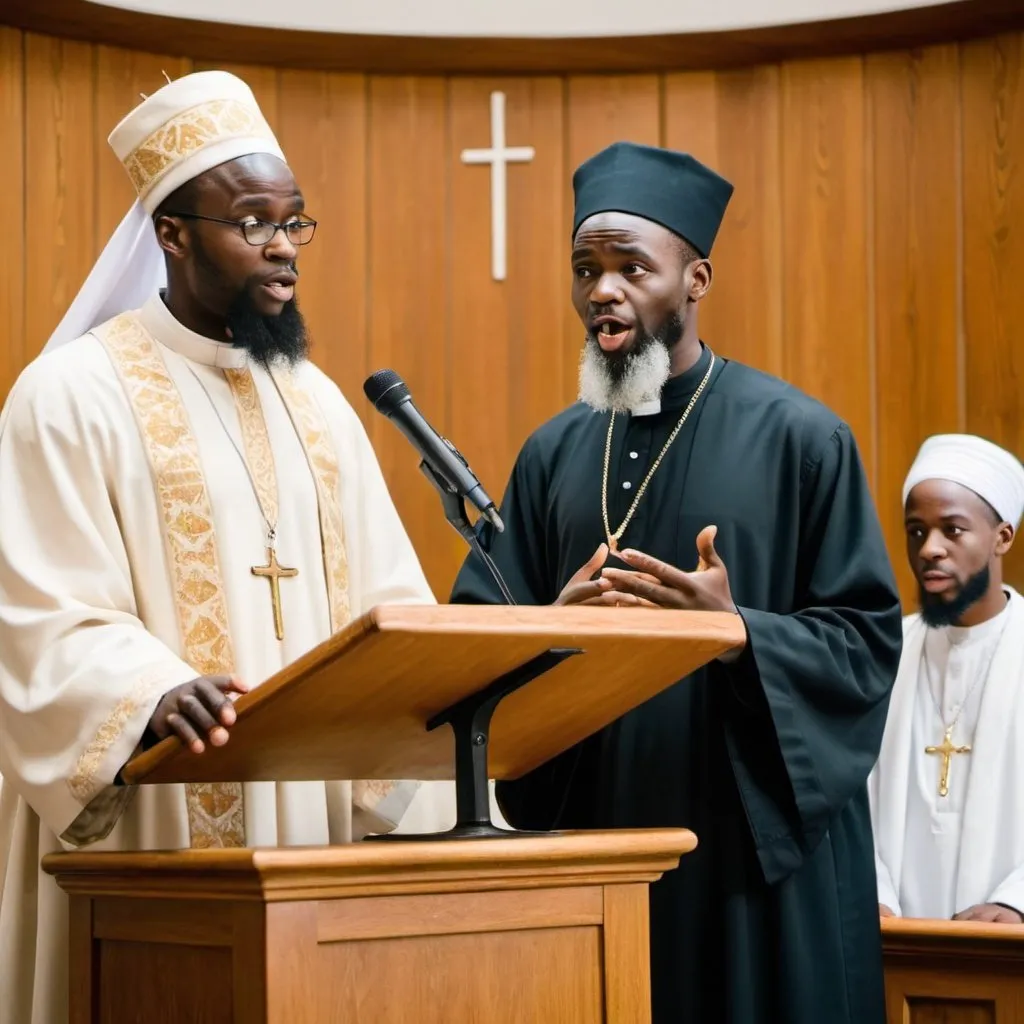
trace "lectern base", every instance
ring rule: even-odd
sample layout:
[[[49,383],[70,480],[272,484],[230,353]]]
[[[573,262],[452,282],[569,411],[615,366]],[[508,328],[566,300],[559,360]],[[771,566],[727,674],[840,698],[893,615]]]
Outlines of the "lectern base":
[[[451,725],[455,742],[455,777],[457,820],[454,828],[444,832],[425,834],[384,834],[365,837],[371,840],[419,841],[533,837],[555,835],[549,832],[530,832],[504,829],[494,826],[490,818],[488,752],[490,722],[495,710],[502,699],[574,655],[583,654],[579,648],[552,648],[538,655],[502,676],[478,692],[471,694],[453,706],[431,718],[426,725],[428,732],[446,724]]]
[[[649,886],[697,844],[684,829],[579,833],[518,842],[376,845],[351,844],[325,848],[237,849],[49,854],[42,863],[69,895],[69,1024],[525,1024],[650,1024]]]

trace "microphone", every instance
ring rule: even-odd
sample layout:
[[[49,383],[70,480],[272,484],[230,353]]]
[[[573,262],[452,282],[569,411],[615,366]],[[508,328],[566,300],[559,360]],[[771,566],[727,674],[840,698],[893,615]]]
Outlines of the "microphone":
[[[412,444],[431,471],[435,482],[445,487],[449,492],[467,500],[501,533],[504,528],[494,501],[490,498],[462,455],[451,442],[437,433],[420,413],[414,404],[408,387],[397,373],[389,368],[375,371],[363,384],[364,393],[378,411],[389,418]]]

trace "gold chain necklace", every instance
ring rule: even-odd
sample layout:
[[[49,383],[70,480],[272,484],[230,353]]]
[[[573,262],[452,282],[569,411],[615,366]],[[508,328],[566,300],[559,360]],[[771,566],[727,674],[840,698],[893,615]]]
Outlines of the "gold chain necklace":
[[[609,469],[615,413],[610,416],[605,448],[602,489],[602,515],[610,552],[618,553],[618,543],[632,518],[647,487],[665,455],[677,436],[709,380],[715,364],[715,356],[712,352],[710,365],[703,379],[695,391],[682,415],[638,489],[633,501],[620,527],[613,533],[610,528],[607,497]]]

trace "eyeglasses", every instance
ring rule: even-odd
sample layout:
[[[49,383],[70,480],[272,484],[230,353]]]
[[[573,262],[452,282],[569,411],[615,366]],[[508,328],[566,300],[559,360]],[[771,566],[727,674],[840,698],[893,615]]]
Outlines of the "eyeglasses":
[[[188,219],[201,220],[224,224],[238,228],[247,242],[254,246],[263,246],[269,244],[279,230],[283,231],[290,242],[295,245],[306,245],[312,240],[318,222],[310,219],[299,219],[282,223],[278,223],[257,219],[242,221],[229,220],[188,213],[168,211],[165,215]]]

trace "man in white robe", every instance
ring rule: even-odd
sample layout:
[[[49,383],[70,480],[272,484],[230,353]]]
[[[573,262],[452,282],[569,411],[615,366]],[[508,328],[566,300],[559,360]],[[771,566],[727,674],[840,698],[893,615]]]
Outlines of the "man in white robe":
[[[942,434],[926,440],[910,470],[903,489],[908,558],[920,588],[920,611],[904,619],[904,645],[879,758],[869,780],[880,910],[886,916],[1022,923],[1024,913],[1024,598],[1003,581],[1003,561],[1024,513],[1024,471],[1018,458],[981,437]]]
[[[89,845],[94,850],[343,843],[396,828],[418,793],[416,782],[348,781],[126,787],[118,771],[140,748],[175,733],[195,748],[228,742],[233,715],[228,694],[256,686],[377,604],[434,602],[359,419],[335,385],[305,358],[303,325],[293,298],[297,255],[314,229],[284,158],[248,87],[234,76],[211,71],[181,78],[148,97],[109,137],[139,195],[45,352],[19,376],[0,417],[0,871],[0,1024],[63,1024],[67,1019],[66,898],[39,865],[45,853]],[[450,783],[419,788],[427,803],[412,810],[419,826],[445,828],[454,816]],[[279,581],[280,602],[257,571],[279,565],[293,572]]]

